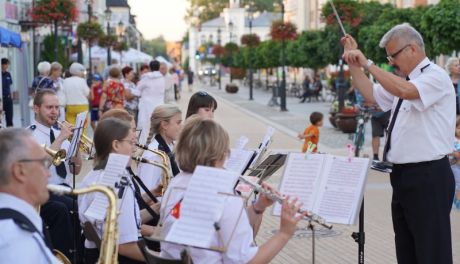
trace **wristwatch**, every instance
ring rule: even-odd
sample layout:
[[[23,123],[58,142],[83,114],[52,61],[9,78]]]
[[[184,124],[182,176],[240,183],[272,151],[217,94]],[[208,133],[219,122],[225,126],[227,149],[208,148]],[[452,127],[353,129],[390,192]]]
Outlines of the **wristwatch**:
[[[366,65],[364,65],[364,69],[367,71],[368,71],[370,66],[375,63],[370,59],[368,59]]]

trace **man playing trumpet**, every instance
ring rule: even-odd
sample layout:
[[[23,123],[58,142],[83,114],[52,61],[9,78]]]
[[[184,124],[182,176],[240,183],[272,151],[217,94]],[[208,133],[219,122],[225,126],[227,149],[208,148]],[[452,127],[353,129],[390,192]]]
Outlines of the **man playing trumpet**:
[[[44,144],[54,150],[63,149],[67,151],[71,143],[67,140],[72,134],[73,127],[64,122],[59,131],[53,127],[59,117],[59,100],[54,90],[44,89],[37,91],[34,98],[33,105],[33,110],[35,114],[35,119],[29,127],[35,140],[40,144]],[[40,212],[42,218],[49,228],[52,242],[57,246],[59,250],[69,257],[70,255],[70,250],[73,246],[73,237],[72,227],[76,225],[79,226],[79,222],[72,225],[74,218],[70,216],[73,211],[77,212],[76,206],[72,198],[68,196],[58,196],[51,193],[49,202],[43,205]],[[73,159],[75,171],[72,171],[67,162],[63,162],[57,166],[52,165],[49,169],[51,175],[48,182],[50,184],[60,184],[68,186],[72,186],[72,178],[71,173],[79,174],[82,162],[80,154],[78,153]]]

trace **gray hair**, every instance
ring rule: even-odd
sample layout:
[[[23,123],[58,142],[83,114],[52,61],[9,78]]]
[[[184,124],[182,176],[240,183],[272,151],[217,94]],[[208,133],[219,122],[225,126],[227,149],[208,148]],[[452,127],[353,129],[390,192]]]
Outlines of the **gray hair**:
[[[452,57],[448,59],[445,66],[445,70],[450,74],[451,74],[451,69],[454,63],[459,62],[460,62],[460,59],[455,57]]]
[[[29,151],[29,147],[24,140],[24,139],[28,137],[32,138],[32,134],[28,130],[21,128],[8,128],[0,130],[0,185],[4,186],[8,184],[10,180],[11,174],[11,164],[14,162],[26,157]]]
[[[63,67],[62,66],[59,62],[52,62],[51,65],[50,70],[51,72],[59,70],[62,70]]]
[[[43,74],[48,74],[51,68],[51,64],[47,61],[43,61],[39,63],[38,62],[37,69],[37,70],[39,73],[40,74],[45,75]]]
[[[405,43],[415,42],[423,51],[424,49],[424,42],[422,37],[421,34],[408,23],[404,23],[395,26],[386,33],[382,38],[379,44],[380,48],[385,48],[390,41],[394,39],[397,39],[404,42]]]
[[[72,63],[69,69],[70,74],[74,76],[76,75],[79,76],[83,74],[84,74],[85,70],[86,70],[84,66],[82,64],[78,63]]]

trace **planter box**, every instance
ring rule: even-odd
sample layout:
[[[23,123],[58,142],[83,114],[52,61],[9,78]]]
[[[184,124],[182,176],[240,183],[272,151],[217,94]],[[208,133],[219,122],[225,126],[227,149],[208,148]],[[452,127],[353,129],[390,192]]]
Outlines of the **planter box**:
[[[329,120],[331,124],[334,128],[337,128],[336,119],[336,114],[338,113],[332,112],[330,113],[329,114]]]
[[[231,93],[237,93],[239,88],[238,87],[236,84],[230,83],[231,84],[227,84],[225,88],[226,92]]]
[[[353,113],[340,113],[336,115],[336,122],[337,126],[342,132],[347,133],[354,133],[356,130],[358,122],[356,121],[357,114]]]

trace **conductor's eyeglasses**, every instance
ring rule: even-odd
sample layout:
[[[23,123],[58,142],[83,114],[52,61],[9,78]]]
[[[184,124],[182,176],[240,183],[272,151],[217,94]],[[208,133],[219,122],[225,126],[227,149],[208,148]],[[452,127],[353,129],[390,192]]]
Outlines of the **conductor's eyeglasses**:
[[[41,159],[22,159],[17,161],[20,162],[37,162],[41,163],[44,168],[48,169],[51,165],[51,161],[47,158],[43,158]]]
[[[405,45],[405,46],[394,53],[387,56],[387,60],[390,62],[394,61],[395,58],[396,60],[396,58],[403,50],[411,45],[412,44],[409,44]]]

